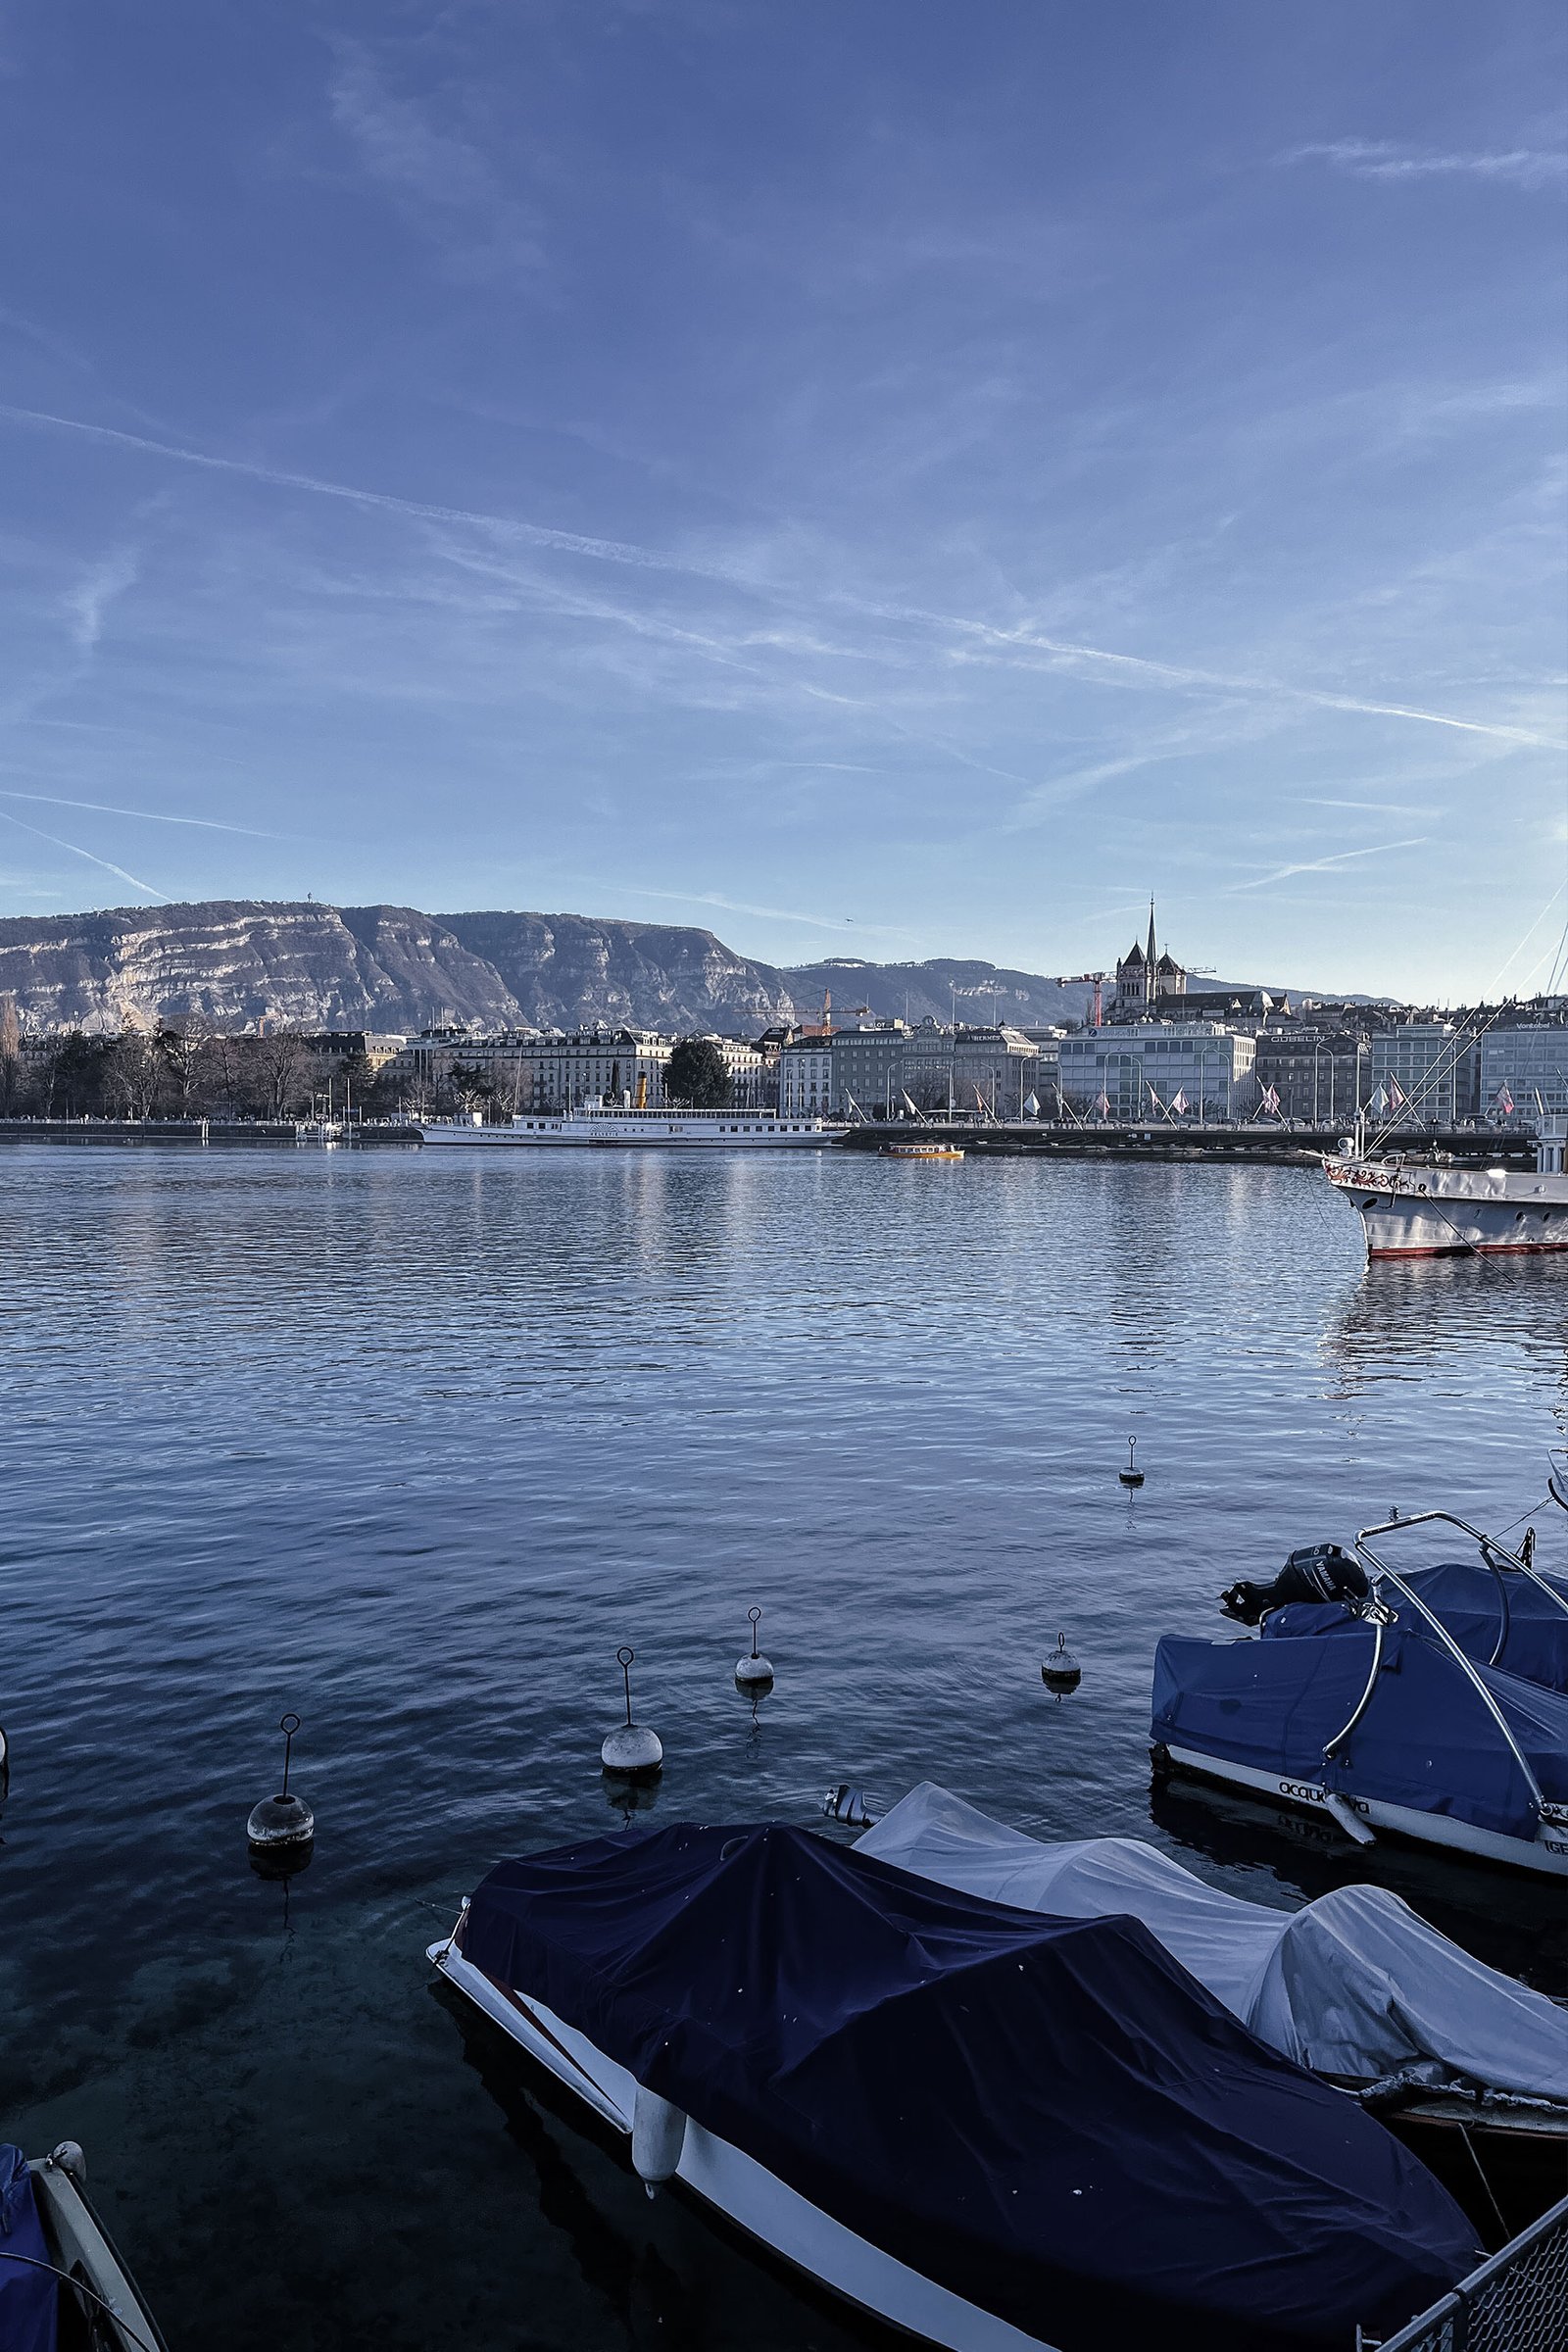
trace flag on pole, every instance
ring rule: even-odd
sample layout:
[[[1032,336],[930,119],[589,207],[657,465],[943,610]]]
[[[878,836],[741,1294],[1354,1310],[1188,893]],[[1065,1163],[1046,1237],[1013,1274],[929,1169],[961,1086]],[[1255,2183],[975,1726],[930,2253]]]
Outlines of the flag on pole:
[[[1170,1106],[1171,1111],[1177,1115],[1185,1115],[1190,1107],[1184,1090],[1179,1090],[1172,1100]]]
[[[1263,1089],[1261,1108],[1268,1115],[1280,1115],[1280,1100],[1277,1090],[1271,1086]]]
[[[1497,1091],[1495,1098],[1496,1107],[1506,1116],[1511,1116],[1515,1109],[1514,1099],[1505,1080]]]
[[[1408,1100],[1396,1080],[1391,1078],[1388,1084],[1389,1108],[1397,1109],[1407,1106]]]
[[[1099,1115],[1108,1118],[1110,1111],[1110,1106],[1107,1095],[1102,1092],[1095,1101],[1094,1108]]]

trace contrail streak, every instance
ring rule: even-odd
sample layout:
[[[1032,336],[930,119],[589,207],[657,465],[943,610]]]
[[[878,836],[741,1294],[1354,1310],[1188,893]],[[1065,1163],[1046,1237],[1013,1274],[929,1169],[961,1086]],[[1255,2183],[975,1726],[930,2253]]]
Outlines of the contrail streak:
[[[206,820],[143,810],[128,809],[115,805],[99,804],[9,788],[0,788],[0,799],[13,799],[38,804],[120,815],[140,820],[211,829],[270,840],[279,838],[270,833],[215,820]]]
[[[50,428],[202,468],[419,519],[467,526],[560,552],[633,568],[709,579],[752,593],[778,596],[780,586],[727,567],[663,556],[634,544],[592,537],[525,521],[346,485],[316,476],[200,451],[88,421],[0,403],[0,416],[18,423]],[[974,638],[1001,650],[1036,652],[1179,689],[1278,697],[1359,715],[1388,716],[1542,748],[1563,749],[1560,740],[1505,724],[1465,718],[1452,713],[1337,694],[1321,689],[1182,666],[1019,629],[1006,630],[967,618],[859,599],[840,591],[825,600],[864,617],[919,622]]]
[[[27,823],[8,810],[0,809],[0,817],[49,843],[104,868],[155,900],[167,902],[169,894],[139,879],[121,866],[63,839]]]
[[[735,575],[660,556],[632,545],[585,536],[528,522],[332,482],[323,478],[198,451],[102,425],[0,403],[0,416],[15,421],[66,430],[104,443],[166,458],[186,465],[427,520],[468,525],[520,538],[528,543],[639,568],[686,572],[733,580]]]
[[[1231,886],[1231,893],[1257,889],[1298,874],[1333,870],[1354,860],[1423,845],[1430,837],[1423,836],[1333,854],[1314,860],[1288,863],[1252,880]]]

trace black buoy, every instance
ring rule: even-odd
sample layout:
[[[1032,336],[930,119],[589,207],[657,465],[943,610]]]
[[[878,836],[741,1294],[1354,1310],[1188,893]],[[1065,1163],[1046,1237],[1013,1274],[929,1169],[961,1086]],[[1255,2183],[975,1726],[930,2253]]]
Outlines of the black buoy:
[[[752,1649],[738,1661],[735,1670],[735,1681],[740,1688],[760,1694],[772,1686],[774,1675],[770,1661],[760,1652],[758,1632],[761,1611],[757,1605],[747,1611],[752,1629]]]
[[[663,1757],[662,1742],[653,1729],[634,1724],[631,1708],[629,1671],[635,1655],[631,1648],[623,1645],[616,1651],[616,1659],[622,1670],[625,1694],[625,1721],[605,1738],[602,1747],[602,1764],[605,1772],[630,1780],[650,1779],[661,1771]]]
[[[1145,1482],[1145,1474],[1136,1468],[1134,1461],[1134,1453],[1137,1438],[1129,1437],[1129,1460],[1127,1466],[1118,1472],[1119,1482],[1127,1489],[1140,1488]]]
[[[1057,1649],[1049,1653],[1041,1669],[1043,1681],[1050,1687],[1061,1691],[1076,1688],[1081,1679],[1082,1670],[1074,1655],[1066,1646],[1064,1634],[1058,1634]]]
[[[281,1717],[279,1727],[285,1737],[285,1761],[281,1791],[277,1795],[259,1801],[248,1818],[247,1835],[253,1862],[263,1862],[287,1868],[302,1868],[310,1858],[315,1833],[315,1817],[309,1805],[289,1788],[292,1739],[301,1727],[301,1719],[292,1711]]]
[[[874,1813],[866,1796],[859,1788],[850,1784],[841,1784],[825,1792],[820,1809],[824,1816],[847,1826],[861,1828],[873,1827],[880,1816],[880,1807]]]

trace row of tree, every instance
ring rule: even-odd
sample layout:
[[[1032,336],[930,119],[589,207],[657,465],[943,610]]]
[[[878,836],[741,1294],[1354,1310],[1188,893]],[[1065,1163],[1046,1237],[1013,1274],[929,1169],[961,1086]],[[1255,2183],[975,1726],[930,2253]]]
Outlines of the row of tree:
[[[71,1118],[102,1116],[139,1119],[172,1117],[286,1120],[302,1116],[330,1090],[337,1108],[349,1098],[369,1115],[394,1108],[396,1089],[380,1083],[363,1056],[319,1055],[303,1035],[285,1030],[263,1036],[236,1036],[167,1024],[145,1030],[128,1026],[112,1035],[66,1032],[49,1040],[44,1051],[24,1047],[14,1004],[0,999],[0,1116]]]
[[[434,1085],[373,1070],[363,1055],[321,1054],[303,1034],[287,1031],[240,1036],[168,1023],[145,1029],[127,1026],[113,1036],[71,1031],[50,1039],[44,1051],[24,1044],[14,1001],[0,997],[0,1116],[76,1119],[85,1116],[293,1120],[329,1098],[338,1113],[349,1103],[368,1117],[407,1110],[420,1116],[466,1111],[504,1117],[511,1109],[483,1069],[459,1062]],[[728,1107],[733,1094],[723,1053],[709,1039],[691,1039],[677,1045],[666,1070],[665,1099],[701,1108]]]

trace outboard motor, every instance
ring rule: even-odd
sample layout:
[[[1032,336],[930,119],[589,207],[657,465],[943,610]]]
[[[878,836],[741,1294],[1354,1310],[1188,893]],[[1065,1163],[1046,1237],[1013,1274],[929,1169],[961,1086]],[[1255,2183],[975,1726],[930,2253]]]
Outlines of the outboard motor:
[[[1256,1626],[1267,1612],[1293,1602],[1360,1602],[1369,1597],[1370,1586],[1360,1563],[1337,1544],[1330,1543],[1295,1549],[1272,1584],[1264,1585],[1242,1580],[1221,1594],[1221,1607],[1227,1615],[1249,1627]]]

